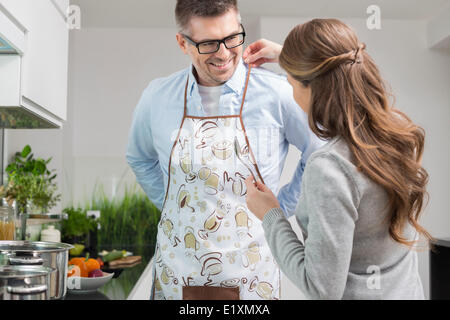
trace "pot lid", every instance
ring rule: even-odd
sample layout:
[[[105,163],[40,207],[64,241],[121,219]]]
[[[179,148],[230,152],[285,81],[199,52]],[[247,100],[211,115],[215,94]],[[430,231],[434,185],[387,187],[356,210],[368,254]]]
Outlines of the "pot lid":
[[[52,242],[25,241],[0,241],[0,251],[29,252],[46,252],[65,251],[73,248],[73,245],[64,243]]]

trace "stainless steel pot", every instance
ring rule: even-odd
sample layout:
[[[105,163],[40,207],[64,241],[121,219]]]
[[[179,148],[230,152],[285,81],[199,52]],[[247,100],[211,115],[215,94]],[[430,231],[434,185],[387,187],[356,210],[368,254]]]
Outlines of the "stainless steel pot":
[[[62,299],[66,294],[68,261],[69,251],[73,246],[69,244],[53,242],[18,241],[17,241],[0,241],[0,252],[7,256],[8,265],[42,265],[42,266],[56,269],[56,272],[52,273],[50,277],[50,299]]]
[[[0,300],[50,300],[51,275],[55,273],[57,269],[40,266],[15,266],[8,265],[4,266],[0,266]]]

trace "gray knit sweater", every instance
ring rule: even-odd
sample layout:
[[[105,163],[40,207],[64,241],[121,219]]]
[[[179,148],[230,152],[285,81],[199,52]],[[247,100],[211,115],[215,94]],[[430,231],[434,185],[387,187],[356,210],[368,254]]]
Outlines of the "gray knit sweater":
[[[386,207],[388,200],[386,192],[379,186],[358,170],[352,162],[351,152],[343,140],[336,138],[311,155],[305,168],[302,181],[302,190],[295,214],[305,240],[299,240],[282,210],[278,208],[270,210],[263,219],[263,226],[268,243],[277,262],[284,274],[310,299],[424,299],[423,289],[418,270],[417,252],[395,242],[389,235],[388,224],[384,219],[387,213]],[[409,224],[404,233],[413,240],[417,234]]]

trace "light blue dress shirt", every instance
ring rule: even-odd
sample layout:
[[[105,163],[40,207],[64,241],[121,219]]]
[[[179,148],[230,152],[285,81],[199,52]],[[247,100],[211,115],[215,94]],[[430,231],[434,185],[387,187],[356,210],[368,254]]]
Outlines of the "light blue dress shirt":
[[[298,164],[291,182],[281,187],[277,196],[282,209],[288,217],[293,214],[300,194],[302,176],[306,162],[310,154],[325,143],[316,137],[309,128],[307,116],[294,100],[291,86],[284,77],[262,68],[252,68],[249,81],[242,117],[252,151],[265,184],[275,193],[278,189],[280,178],[290,144],[298,148],[302,154],[301,160]],[[128,163],[134,172],[139,183],[149,198],[158,208],[162,209],[168,182],[168,170],[171,151],[183,118],[184,108],[184,97],[186,81],[189,76],[187,96],[187,114],[193,116],[205,116],[196,79],[192,72],[193,64],[188,67],[167,77],[153,80],[144,91],[133,114],[126,156]],[[220,99],[218,116],[239,114],[248,67],[241,59],[234,74],[224,86]]]

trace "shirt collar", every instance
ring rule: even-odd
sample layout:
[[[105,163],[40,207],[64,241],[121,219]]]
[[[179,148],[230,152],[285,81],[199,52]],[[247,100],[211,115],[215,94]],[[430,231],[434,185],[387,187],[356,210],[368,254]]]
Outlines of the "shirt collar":
[[[225,83],[225,87],[230,89],[238,95],[240,95],[244,88],[247,74],[247,69],[243,62],[242,58],[241,58],[235,71],[232,77]],[[193,70],[194,66],[191,62],[189,69],[189,84],[188,91],[191,97],[195,89],[198,85],[197,81],[194,75]]]

